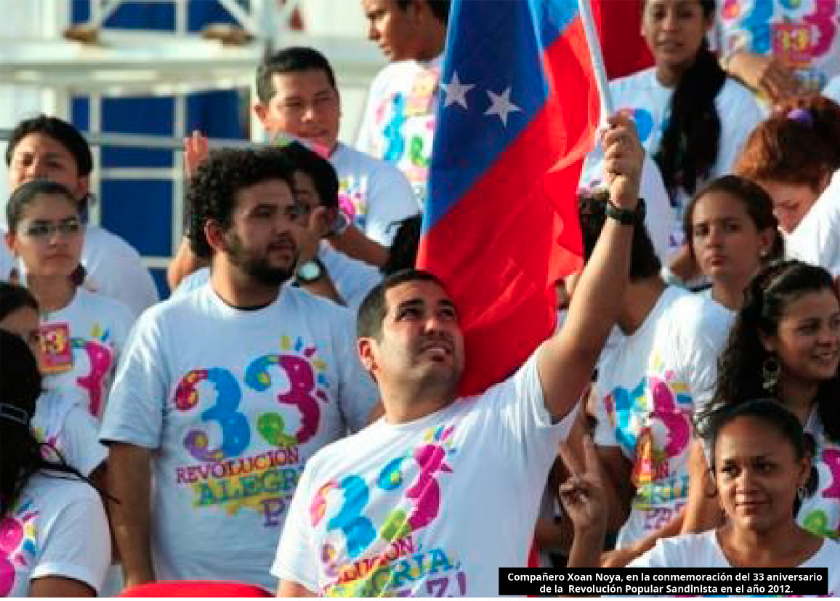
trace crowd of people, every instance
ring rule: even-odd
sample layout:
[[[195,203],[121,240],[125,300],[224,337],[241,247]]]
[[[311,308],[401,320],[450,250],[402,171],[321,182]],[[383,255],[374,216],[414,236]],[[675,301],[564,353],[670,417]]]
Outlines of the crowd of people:
[[[186,233],[167,274],[174,293],[162,302],[137,252],[119,237],[87,222],[93,156],[82,132],[58,117],[39,115],[15,126],[6,153],[10,187],[0,260],[0,596],[84,596],[112,594],[161,581],[235,581],[284,596],[496,596],[498,567],[828,567],[828,594],[840,595],[840,198],[840,157],[839,54],[824,9],[773,0],[647,0],[598,3],[601,32],[627,37],[603,44],[617,113],[608,117],[585,164],[577,199],[584,250],[583,271],[557,283],[559,326],[509,378],[470,398],[456,394],[466,361],[458,307],[436,275],[415,268],[436,125],[450,0],[360,0],[374,40],[391,62],[374,80],[355,148],[338,140],[342,100],[330,60],[313,47],[286,47],[267,54],[256,68],[254,114],[274,142],[265,148],[212,151],[200,131],[186,139]],[[611,27],[618,14],[638,18],[638,28]],[[789,49],[803,30],[808,44]]]

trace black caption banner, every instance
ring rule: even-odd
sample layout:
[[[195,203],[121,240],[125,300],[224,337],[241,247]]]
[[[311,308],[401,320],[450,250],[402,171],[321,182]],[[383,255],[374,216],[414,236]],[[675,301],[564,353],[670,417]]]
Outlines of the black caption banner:
[[[713,595],[758,596],[765,595],[824,596],[828,595],[828,568],[776,568],[771,569],[741,568],[716,569],[712,568],[643,568],[609,569],[587,568],[556,570],[533,568],[499,568],[499,594],[518,596],[596,596],[607,595],[630,596],[700,596]]]

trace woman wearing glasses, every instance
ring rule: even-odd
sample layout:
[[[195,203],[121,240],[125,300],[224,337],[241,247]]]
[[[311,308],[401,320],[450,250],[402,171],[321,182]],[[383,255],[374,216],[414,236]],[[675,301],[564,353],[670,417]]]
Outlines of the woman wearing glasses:
[[[123,346],[134,318],[130,310],[118,301],[87,290],[80,285],[84,278],[84,270],[80,266],[80,257],[84,239],[84,229],[75,199],[70,191],[60,184],[46,180],[33,180],[18,187],[9,200],[7,207],[8,232],[6,243],[25,269],[25,283],[37,300],[41,310],[41,364],[47,386],[56,389],[74,389],[83,394],[92,415],[101,416],[118,354]]]

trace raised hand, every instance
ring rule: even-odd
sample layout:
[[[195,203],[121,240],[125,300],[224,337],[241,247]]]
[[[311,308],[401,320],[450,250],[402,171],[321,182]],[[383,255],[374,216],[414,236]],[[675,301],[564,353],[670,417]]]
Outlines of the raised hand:
[[[560,448],[560,456],[571,475],[559,486],[559,496],[564,510],[572,522],[576,532],[594,531],[603,533],[606,528],[608,510],[603,476],[594,443],[589,435],[583,435],[583,464],[562,444]]]
[[[605,152],[604,171],[604,176],[610,191],[610,200],[619,207],[630,209],[635,208],[638,201],[642,168],[644,157],[644,150],[641,144],[633,121],[627,114],[618,113],[608,118],[609,128],[603,133],[602,144]]]
[[[185,175],[188,180],[192,178],[199,166],[207,157],[209,153],[209,141],[207,137],[195,129],[190,136],[184,139],[185,165]]]

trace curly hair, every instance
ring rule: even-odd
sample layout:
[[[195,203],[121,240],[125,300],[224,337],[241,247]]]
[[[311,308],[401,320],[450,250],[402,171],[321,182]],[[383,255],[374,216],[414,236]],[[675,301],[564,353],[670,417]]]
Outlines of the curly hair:
[[[778,105],[771,116],[754,129],[748,138],[736,162],[734,169],[736,173],[754,181],[771,181],[810,186],[814,191],[818,191],[825,176],[840,168],[840,106],[828,98],[815,95],[795,98]]]
[[[828,290],[838,296],[830,273],[823,268],[796,261],[784,261],[765,268],[754,277],[746,292],[745,302],[731,330],[726,347],[720,358],[718,381],[712,404],[740,403],[753,399],[765,397],[769,394],[763,387],[762,376],[762,367],[769,354],[761,342],[761,336],[773,336],[777,334],[779,324],[791,304],[806,294]],[[837,401],[840,396],[840,375],[836,374],[832,378],[820,383],[815,400],[819,417],[828,436],[835,441],[840,441],[840,405]]]
[[[186,193],[186,202],[188,213],[188,224],[187,233],[192,251],[199,257],[207,259],[212,257],[213,250],[206,238],[204,228],[208,221],[216,221],[225,231],[231,227],[238,194],[243,189],[268,180],[280,180],[286,182],[290,188],[294,188],[293,176],[294,168],[283,148],[266,148],[257,150],[237,150],[227,149],[211,152],[207,160],[202,163],[191,180]]]

